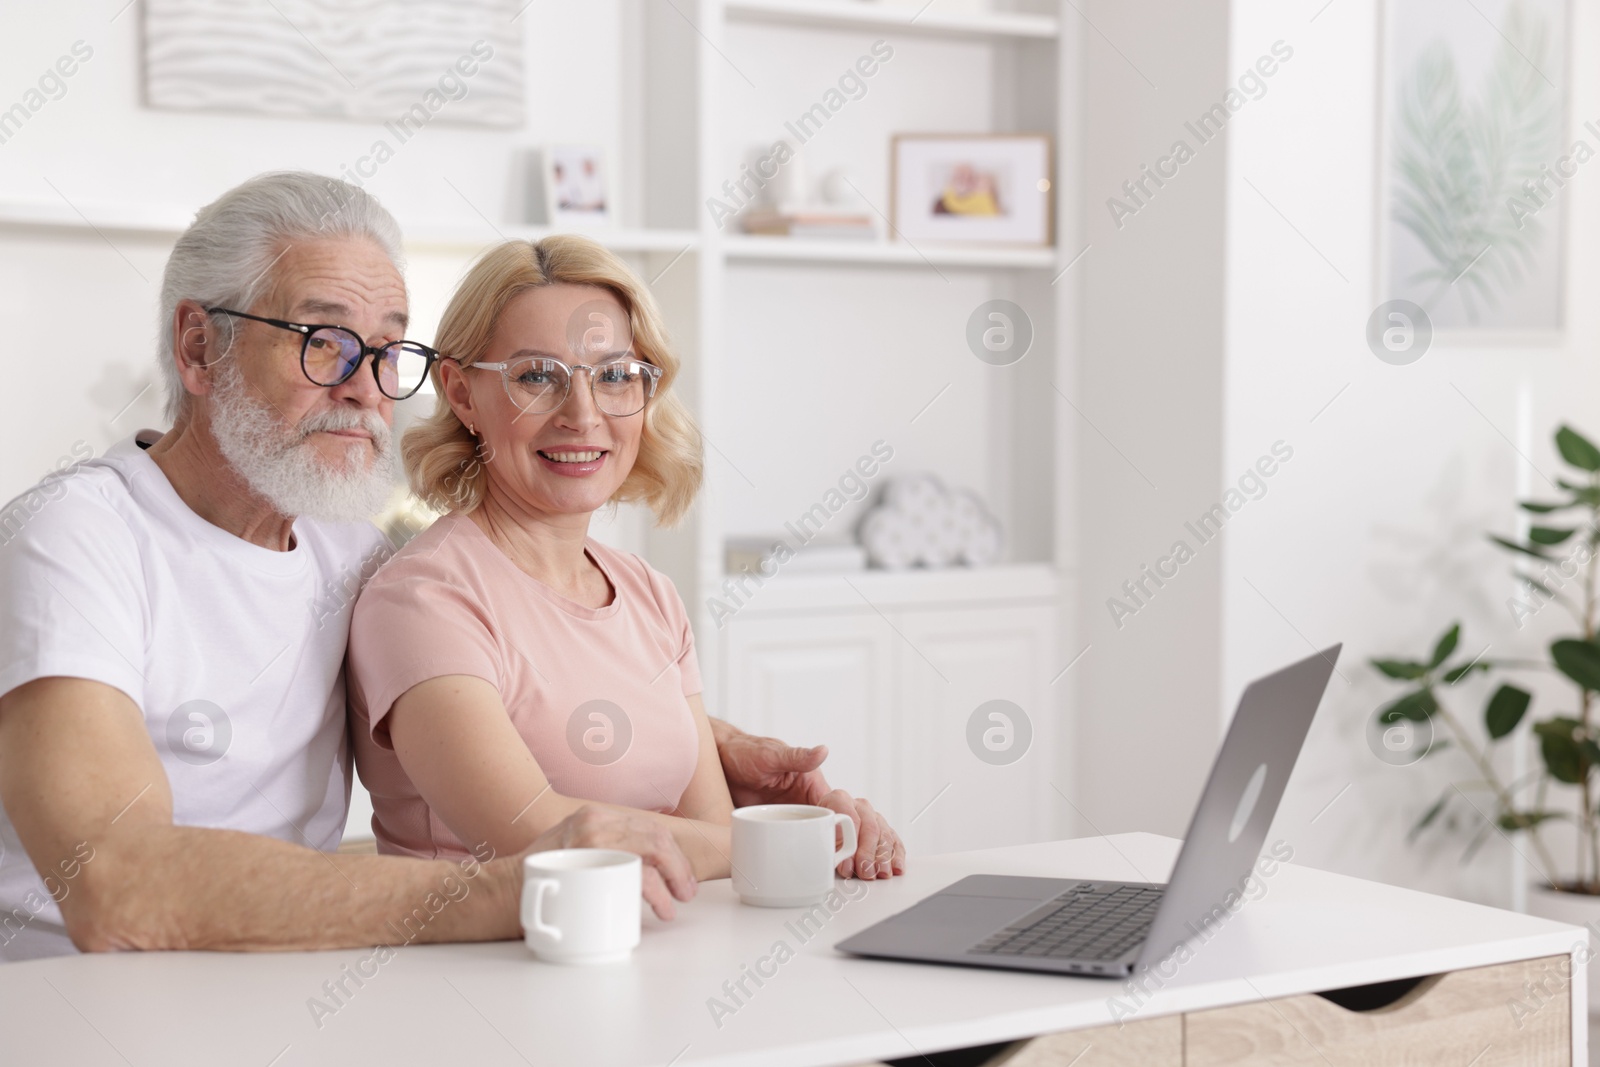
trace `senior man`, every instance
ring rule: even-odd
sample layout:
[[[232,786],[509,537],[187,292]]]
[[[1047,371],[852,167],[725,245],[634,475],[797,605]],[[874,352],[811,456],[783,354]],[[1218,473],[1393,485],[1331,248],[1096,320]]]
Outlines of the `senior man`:
[[[385,501],[396,475],[391,406],[377,369],[408,325],[398,226],[371,196],[345,183],[301,172],[253,178],[200,211],[169,257],[162,286],[159,355],[172,429],[139,432],[96,458],[31,490],[49,500],[0,551],[0,960],[113,949],[306,949],[519,937],[520,855],[456,862],[337,853],[351,789],[343,665],[351,605],[350,582],[387,543],[368,519]],[[720,754],[736,802],[820,802],[857,819],[861,847],[840,873],[883,878],[903,868],[900,840],[868,803],[829,789],[819,770],[825,749],[796,749],[715,723]],[[689,864],[668,835],[643,818],[587,807],[545,833],[532,848],[624,847],[646,860],[645,897],[664,918],[696,890]],[[348,326],[370,345],[343,381],[315,383],[301,359],[308,323]]]

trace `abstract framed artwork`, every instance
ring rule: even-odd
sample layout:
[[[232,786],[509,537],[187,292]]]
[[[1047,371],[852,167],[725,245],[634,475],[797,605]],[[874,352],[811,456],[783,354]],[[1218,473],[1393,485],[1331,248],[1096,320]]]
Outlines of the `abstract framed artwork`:
[[[1409,300],[1425,310],[1436,333],[1466,343],[1555,343],[1565,326],[1566,185],[1600,148],[1600,127],[1569,137],[1569,0],[1384,0],[1382,18],[1377,168],[1376,301]]]
[[[383,122],[401,140],[429,122],[507,127],[521,125],[524,118],[522,38],[511,0],[143,0],[143,83],[145,104],[154,108]]]

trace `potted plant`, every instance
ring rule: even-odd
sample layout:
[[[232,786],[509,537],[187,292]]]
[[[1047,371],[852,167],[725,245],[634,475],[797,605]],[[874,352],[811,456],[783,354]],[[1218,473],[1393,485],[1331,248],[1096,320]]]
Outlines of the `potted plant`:
[[[1519,622],[1551,605],[1568,616],[1577,630],[1550,642],[1548,662],[1459,656],[1460,625],[1453,625],[1438,638],[1426,660],[1376,658],[1370,662],[1381,674],[1405,685],[1405,692],[1376,711],[1376,731],[1418,731],[1426,736],[1424,754],[1453,748],[1468,761],[1477,777],[1451,784],[1409,831],[1412,839],[1441,820],[1461,816],[1477,825],[1466,854],[1470,856],[1496,830],[1527,842],[1522,851],[1537,873],[1529,894],[1531,912],[1600,931],[1600,668],[1600,605],[1597,601],[1597,556],[1600,552],[1600,448],[1565,425],[1554,436],[1561,458],[1578,473],[1556,481],[1566,499],[1520,502],[1520,507],[1538,517],[1525,543],[1490,534],[1490,540],[1517,557],[1514,571],[1524,593],[1509,603]],[[1530,721],[1531,692],[1507,680],[1494,689],[1481,713],[1487,742],[1461,718],[1458,684],[1477,673],[1489,676],[1505,670],[1552,670],[1573,686],[1572,704],[1539,721]],[[1539,743],[1540,767],[1517,781],[1506,781],[1491,759],[1493,749],[1526,722]],[[1543,838],[1547,822],[1569,821],[1575,828],[1575,853],[1569,866],[1559,865]],[[1590,985],[1590,1010],[1600,1010],[1600,983]]]

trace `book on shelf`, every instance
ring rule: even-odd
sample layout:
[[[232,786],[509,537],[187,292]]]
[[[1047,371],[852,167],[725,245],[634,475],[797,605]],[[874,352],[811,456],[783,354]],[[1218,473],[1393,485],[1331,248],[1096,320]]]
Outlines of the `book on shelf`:
[[[865,570],[867,565],[867,554],[862,546],[852,541],[812,541],[795,548],[788,537],[730,537],[725,544],[725,570],[732,575],[746,570],[768,577],[779,569],[791,573],[834,573]],[[788,551],[788,558],[783,560],[779,550],[780,542]]]
[[[877,235],[871,214],[831,211],[792,211],[758,210],[747,213],[740,218],[741,228],[746,234],[816,238],[873,240]]]

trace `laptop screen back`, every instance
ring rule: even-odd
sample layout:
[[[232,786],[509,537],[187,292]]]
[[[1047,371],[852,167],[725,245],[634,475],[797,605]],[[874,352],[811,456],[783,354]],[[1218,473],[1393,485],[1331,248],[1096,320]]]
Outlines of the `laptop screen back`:
[[[1137,964],[1146,967],[1167,958],[1181,943],[1224,923],[1252,893],[1251,877],[1270,826],[1342,647],[1338,644],[1249,684],[1242,696],[1191,823],[1160,908]]]

